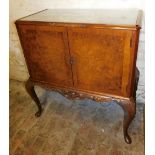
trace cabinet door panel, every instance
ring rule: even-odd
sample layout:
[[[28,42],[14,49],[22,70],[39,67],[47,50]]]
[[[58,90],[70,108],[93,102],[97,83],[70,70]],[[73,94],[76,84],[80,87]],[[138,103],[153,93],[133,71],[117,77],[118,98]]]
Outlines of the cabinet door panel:
[[[102,29],[78,28],[73,28],[69,30],[69,43],[71,50],[71,56],[74,61],[73,68],[74,84],[77,89],[96,92],[127,96],[128,95],[127,88],[129,80],[130,56],[130,45],[131,31],[118,30]]]
[[[56,85],[61,86],[71,86],[73,85],[71,67],[69,61],[70,59],[67,38],[67,34],[66,29],[62,27],[58,27],[47,25],[18,25],[18,31],[19,31],[21,35],[22,43],[24,49],[24,53],[27,63],[31,78],[34,80],[46,82]]]

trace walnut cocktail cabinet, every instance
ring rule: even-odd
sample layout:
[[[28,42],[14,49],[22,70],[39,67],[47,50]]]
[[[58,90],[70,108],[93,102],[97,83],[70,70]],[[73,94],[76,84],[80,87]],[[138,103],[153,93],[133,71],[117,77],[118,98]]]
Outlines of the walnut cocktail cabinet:
[[[123,128],[125,141],[131,144],[131,139],[128,133],[128,128],[135,115],[136,87],[137,89],[138,76],[139,72],[136,68],[136,61],[140,27],[141,17],[141,11],[135,9],[125,10],[67,10],[44,10],[20,19],[16,21],[16,25],[23,50],[30,76],[29,80],[26,83],[26,88],[28,92],[37,104],[39,110],[36,114],[36,116],[40,116],[42,112],[42,107],[34,90],[34,85],[38,85],[59,92],[69,98],[76,99],[89,98],[96,101],[115,101],[124,109],[124,115]]]

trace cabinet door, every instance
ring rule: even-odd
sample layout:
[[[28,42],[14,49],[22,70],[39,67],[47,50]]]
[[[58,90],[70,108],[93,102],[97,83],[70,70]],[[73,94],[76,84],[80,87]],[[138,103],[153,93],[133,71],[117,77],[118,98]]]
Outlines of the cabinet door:
[[[52,26],[48,24],[42,25],[28,25],[30,24],[20,25],[19,23],[18,28],[18,32],[20,33],[20,37],[22,42],[23,50],[24,48],[24,53],[31,78],[36,81],[40,81],[49,83],[58,86],[73,86],[72,73],[71,69],[69,52],[67,38],[67,33],[65,28],[64,27],[60,27]]]
[[[122,30],[111,29],[95,28],[92,29],[88,28],[70,28],[69,31],[69,43],[71,51],[71,55],[73,60],[73,72],[74,84],[76,88],[80,90],[84,90],[89,92],[93,92],[109,94],[125,96],[128,96],[128,87],[130,75],[130,40],[132,35],[132,31]]]

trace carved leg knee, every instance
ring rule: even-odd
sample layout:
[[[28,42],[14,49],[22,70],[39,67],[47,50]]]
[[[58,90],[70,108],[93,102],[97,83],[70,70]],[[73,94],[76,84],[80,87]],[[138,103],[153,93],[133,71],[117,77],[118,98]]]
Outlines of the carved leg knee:
[[[29,79],[28,79],[25,85],[25,87],[28,93],[35,102],[38,108],[38,110],[35,114],[36,118],[37,117],[41,116],[42,111],[42,107],[38,98],[36,94],[34,89],[34,85],[32,81]]]
[[[125,142],[129,144],[133,143],[132,142],[132,141],[128,133],[128,130],[129,126],[133,119],[135,115],[136,111],[136,107],[134,99],[129,99],[131,100],[124,100],[119,103],[119,105],[123,108],[124,112],[123,128]]]

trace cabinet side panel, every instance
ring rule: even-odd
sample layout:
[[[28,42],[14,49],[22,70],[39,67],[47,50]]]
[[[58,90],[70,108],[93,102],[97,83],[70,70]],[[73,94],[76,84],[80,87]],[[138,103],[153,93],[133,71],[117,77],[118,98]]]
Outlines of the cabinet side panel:
[[[130,68],[130,79],[128,89],[129,91],[128,92],[129,96],[133,96],[134,95],[136,80],[137,76],[136,78],[136,68],[137,54],[138,50],[139,36],[140,28],[139,28],[136,30],[132,31],[132,38],[131,42],[132,40],[131,45],[132,45],[130,51],[131,56],[131,60],[130,63],[131,61]]]
[[[72,73],[70,67],[69,60],[68,45],[66,42],[67,33],[64,27],[56,27],[48,25],[34,25],[33,28],[27,24],[28,25],[18,25],[18,31],[20,31],[22,41],[24,50],[24,54],[27,60],[27,64],[30,72],[30,75],[33,80],[46,82],[49,83],[60,86],[73,86],[72,77]]]
[[[130,61],[129,59],[125,60],[126,58],[124,54],[126,49],[130,56],[130,52],[130,39],[127,31],[121,30],[96,29],[84,28],[73,28],[69,30],[69,39],[71,51],[71,54],[74,60],[73,69],[74,75],[75,87],[82,90],[92,91],[97,92],[117,95],[126,96],[126,92],[123,92],[126,87],[128,83],[129,77],[129,65]],[[124,61],[127,61],[126,69],[124,69]],[[122,81],[125,80],[125,82]]]

